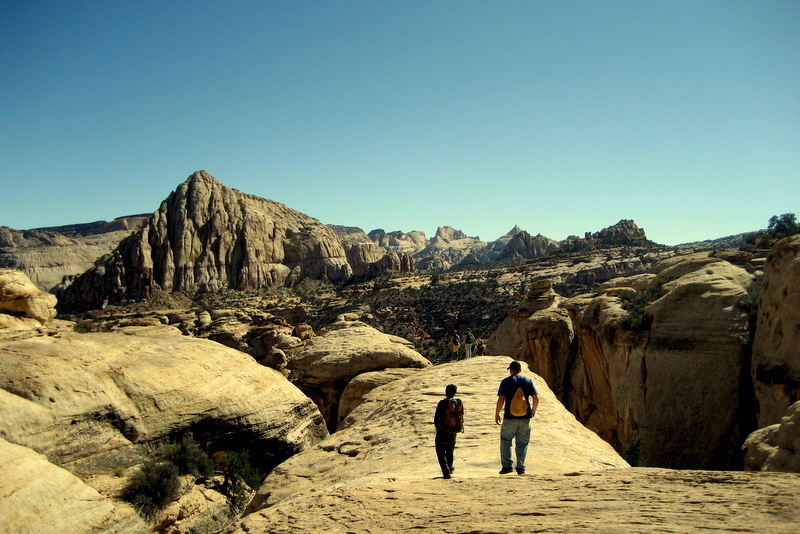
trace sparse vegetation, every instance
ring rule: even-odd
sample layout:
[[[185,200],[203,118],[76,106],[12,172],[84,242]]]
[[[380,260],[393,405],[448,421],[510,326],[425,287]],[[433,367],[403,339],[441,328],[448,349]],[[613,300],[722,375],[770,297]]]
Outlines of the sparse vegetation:
[[[769,219],[767,230],[753,233],[746,238],[745,243],[740,249],[750,251],[757,249],[762,249],[769,248],[778,240],[800,233],[800,226],[794,213],[787,213],[779,216],[775,215]]]
[[[127,501],[144,517],[151,520],[172,501],[177,497],[179,486],[179,470],[173,463],[154,460],[149,460],[143,464],[141,468],[131,479],[123,491],[122,497]]]
[[[247,503],[250,489],[256,488],[260,484],[262,476],[259,470],[253,467],[249,453],[243,450],[241,451],[227,451],[222,458],[222,466],[224,473],[223,491],[229,498],[231,503],[231,507],[237,510],[242,510]]]
[[[647,307],[661,296],[661,292],[660,288],[655,288],[650,290],[640,291],[635,293],[622,295],[620,298],[622,308],[627,311],[627,314],[622,320],[620,324],[624,329],[633,331],[638,333],[649,329],[653,320],[653,316],[646,311]]]
[[[196,477],[207,476],[213,473],[214,466],[212,461],[193,439],[191,434],[187,434],[181,440],[163,446],[157,451],[156,455],[159,460],[171,463],[176,466],[180,474],[189,474]]]

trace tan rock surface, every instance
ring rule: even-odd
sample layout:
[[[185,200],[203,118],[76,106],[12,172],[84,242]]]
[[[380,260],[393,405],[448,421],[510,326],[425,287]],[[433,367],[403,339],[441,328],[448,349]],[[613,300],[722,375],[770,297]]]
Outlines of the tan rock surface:
[[[756,431],[750,434],[744,444],[745,454],[745,468],[749,470],[764,471],[774,471],[800,473],[800,401],[793,403],[779,423]]]
[[[484,356],[423,369],[407,378],[394,381],[367,394],[364,401],[345,420],[346,427],[304,453],[291,458],[273,471],[260,489],[253,507],[268,506],[307,492],[318,492],[339,484],[358,486],[389,479],[400,481],[429,480],[441,476],[433,446],[434,431],[432,421],[437,401],[444,397],[444,387],[450,383],[456,384],[465,407],[465,432],[458,437],[455,459],[456,475],[460,478],[483,477],[496,474],[500,467],[499,452],[499,427],[493,422],[497,389],[501,380],[508,375],[507,366],[511,359],[501,356]],[[607,443],[581,425],[560,404],[541,378],[531,375],[540,391],[540,405],[534,422],[528,459],[528,472],[535,474],[622,467],[628,466]]]
[[[568,475],[550,473],[519,477],[515,475],[460,476],[457,469],[453,479],[375,479],[364,483],[333,486],[289,500],[245,518],[240,528],[229,532],[256,534],[292,534],[300,532],[323,532],[335,534],[380,534],[390,532],[502,534],[542,532],[559,534],[590,533],[626,534],[647,533],[745,532],[771,534],[796,534],[800,518],[797,497],[800,492],[800,478],[790,474],[696,471],[630,468],[580,472]]]
[[[147,526],[131,507],[124,503],[109,500],[71,473],[50,463],[46,457],[28,448],[10,443],[0,438],[0,523],[5,534],[35,533],[40,534],[82,534],[91,532],[118,533],[147,533]]]
[[[318,332],[317,336],[307,340],[305,346],[293,354],[289,355],[287,369],[291,371],[290,379],[316,402],[329,424],[329,428],[334,429],[338,420],[339,400],[346,385],[355,377],[363,373],[391,368],[425,368],[431,363],[416,351],[410,342],[399,337],[386,334],[359,321],[339,321]]]
[[[764,279],[753,349],[752,371],[755,384],[758,407],[758,426],[762,427],[779,422],[789,405],[800,399],[800,234],[777,242],[769,254],[764,270]]]
[[[480,357],[429,368],[374,390],[351,416],[349,427],[278,467],[260,490],[262,504],[270,505],[246,516],[225,532],[240,534],[315,532],[374,534],[389,532],[458,533],[602,532],[626,534],[633,532],[695,532],[707,529],[722,532],[794,533],[800,517],[796,497],[800,489],[800,479],[797,475],[628,468],[607,444],[581,426],[563,409],[539,378],[535,377],[542,398],[533,429],[527,475],[499,475],[498,427],[492,422],[497,382],[506,375],[507,357]],[[458,435],[454,479],[441,479],[433,448],[432,415],[445,384],[456,383],[466,408],[466,433]]]
[[[56,315],[56,297],[37,288],[30,280],[26,274],[21,271],[13,269],[0,269],[0,313],[18,315],[34,319],[45,324],[52,320]]]
[[[0,346],[0,416],[2,437],[47,455],[52,462],[80,475],[108,474],[116,467],[135,465],[146,455],[148,444],[171,433],[192,430],[198,438],[205,432],[217,429],[268,456],[270,450],[289,449],[302,450],[327,435],[321,416],[311,401],[276,371],[259,365],[246,355],[213,342],[182,336],[171,326],[140,328],[133,327],[110,333],[62,333],[62,337],[41,336],[5,341]]]

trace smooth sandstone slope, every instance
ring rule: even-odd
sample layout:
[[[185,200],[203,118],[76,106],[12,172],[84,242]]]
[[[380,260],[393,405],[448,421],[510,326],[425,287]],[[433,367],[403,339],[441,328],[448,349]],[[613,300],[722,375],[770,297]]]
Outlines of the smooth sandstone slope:
[[[276,468],[261,487],[251,509],[274,505],[288,498],[296,499],[305,494],[321,491],[338,484],[361,486],[378,481],[394,480],[401,481],[428,480],[441,477],[434,450],[433,414],[447,384],[456,384],[465,406],[465,432],[458,437],[455,460],[457,478],[490,476],[500,469],[498,441],[499,427],[493,422],[498,383],[508,375],[508,356],[480,357],[421,370],[411,376],[377,388],[365,396],[365,401],[344,420],[345,428],[305,452],[293,457]],[[627,467],[627,463],[604,441],[581,425],[560,404],[541,378],[525,371],[535,382],[540,392],[540,405],[534,423],[527,464],[528,472],[534,474]],[[245,521],[258,521],[257,515]]]
[[[631,468],[603,441],[580,425],[558,402],[540,378],[524,370],[539,385],[541,400],[528,453],[528,475],[499,475],[498,427],[492,422],[497,382],[506,375],[509,357],[483,357],[432,367],[373,390],[347,420],[348,427],[278,467],[259,490],[258,509],[224,532],[231,534],[287,534],[299,532],[326,532],[338,534],[372,534],[410,531],[424,533],[565,533],[696,532],[701,531],[795,533],[800,516],[796,495],[800,492],[800,477],[792,474],[691,471]],[[458,437],[454,478],[442,479],[434,453],[432,414],[446,384],[456,383],[466,408],[466,432]]]

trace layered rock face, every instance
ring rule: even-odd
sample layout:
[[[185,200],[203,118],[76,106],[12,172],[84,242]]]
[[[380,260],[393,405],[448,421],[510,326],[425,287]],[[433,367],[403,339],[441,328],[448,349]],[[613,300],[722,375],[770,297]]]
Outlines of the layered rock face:
[[[143,226],[150,216],[136,215],[118,218],[110,222],[103,221],[58,227],[19,231],[0,226],[0,266],[22,270],[40,289],[49,290],[61,282],[64,277],[79,275],[91,267],[97,259],[114,250],[121,240]]]
[[[492,353],[505,352],[528,362],[532,369],[543,376],[577,418],[608,441],[622,447],[640,438],[646,465],[721,469],[736,467],[737,450],[752,426],[752,391],[747,386],[749,376],[747,316],[736,305],[745,295],[754,277],[741,267],[703,253],[660,261],[647,274],[615,279],[603,285],[600,294],[564,299],[553,295],[545,287],[533,287],[524,303],[501,326],[487,343]],[[638,311],[641,323],[631,325],[631,314],[623,308],[623,297],[646,299],[649,293],[651,302],[640,302]]]
[[[58,293],[60,309],[73,310],[97,308],[105,301],[116,302],[124,300],[149,298],[156,291],[208,292],[226,288],[248,290],[284,284],[292,284],[304,278],[324,278],[334,281],[346,281],[357,271],[368,271],[370,265],[383,260],[377,251],[357,251],[350,254],[332,229],[312,218],[276,202],[242,193],[225,187],[205,171],[197,171],[164,201],[145,227],[124,240],[112,254],[99,260],[95,266]],[[355,267],[348,262],[348,257],[355,263]],[[376,269],[389,268],[379,264]]]
[[[764,270],[764,279],[753,349],[753,374],[758,405],[758,426],[762,427],[779,422],[787,407],[800,399],[800,234],[782,240],[775,244],[768,257]]]
[[[156,442],[190,432],[210,452],[246,449],[256,464],[268,469],[295,453],[308,448],[328,435],[323,419],[313,402],[276,371],[257,364],[250,356],[218,344],[185,336],[173,327],[130,327],[107,333],[74,333],[74,323],[54,320],[48,336],[31,329],[26,336],[20,329],[0,343],[0,455],[3,459],[0,480],[0,503],[5,529],[10,532],[85,532],[91,530],[114,532],[145,532],[145,525],[127,504],[116,499],[127,479],[115,474],[148,460]],[[47,519],[46,528],[33,528]]]

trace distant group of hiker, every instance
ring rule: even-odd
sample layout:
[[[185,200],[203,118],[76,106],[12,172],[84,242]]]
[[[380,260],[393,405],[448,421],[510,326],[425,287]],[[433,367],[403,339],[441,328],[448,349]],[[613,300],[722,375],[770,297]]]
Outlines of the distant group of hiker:
[[[486,345],[483,339],[476,339],[473,333],[468,330],[466,334],[462,337],[458,331],[454,331],[450,339],[452,352],[457,359],[460,356],[460,352],[463,347],[464,353],[464,358],[470,358],[474,356],[481,356],[485,354],[486,349]]]
[[[513,360],[507,368],[509,375],[500,382],[494,418],[496,424],[501,425],[500,434],[500,448],[501,468],[498,474],[507,474],[515,471],[520,475],[525,474],[525,462],[530,435],[530,423],[535,414],[539,404],[538,391],[530,378],[521,375],[521,363]],[[434,417],[434,425],[436,429],[435,448],[443,478],[450,479],[455,469],[454,462],[454,452],[457,434],[464,431],[464,406],[461,399],[456,398],[457,386],[449,383],[445,389],[445,399],[438,401]],[[512,442],[514,446],[516,464],[512,456]]]

